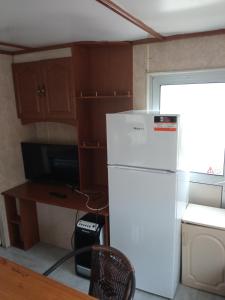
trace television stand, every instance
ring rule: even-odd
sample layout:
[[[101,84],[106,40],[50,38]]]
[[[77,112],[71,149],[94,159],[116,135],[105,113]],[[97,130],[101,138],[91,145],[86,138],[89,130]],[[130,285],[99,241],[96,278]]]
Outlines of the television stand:
[[[75,192],[67,186],[37,183],[31,182],[27,182],[2,193],[5,199],[5,203],[9,234],[11,245],[26,250],[30,248],[40,241],[39,236],[37,213],[36,208],[36,202],[68,208],[85,212],[94,212],[86,207],[86,197],[79,193]],[[109,246],[109,215],[108,208],[104,208],[103,210],[95,211],[99,214],[105,216],[105,229],[104,234],[105,244]],[[101,197],[91,199],[90,203],[93,208],[103,207],[107,205],[108,201],[106,193],[101,193]],[[18,214],[16,200],[18,198],[19,210],[20,214]]]

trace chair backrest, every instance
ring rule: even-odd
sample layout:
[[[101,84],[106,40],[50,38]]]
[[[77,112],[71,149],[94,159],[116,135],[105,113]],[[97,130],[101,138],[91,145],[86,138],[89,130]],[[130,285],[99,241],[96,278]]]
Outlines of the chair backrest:
[[[102,300],[128,300],[133,299],[134,294],[135,290],[135,280],[134,269],[126,256],[118,250],[114,248],[98,245],[93,245],[92,248],[92,258],[91,277],[90,282],[89,295],[90,295]]]

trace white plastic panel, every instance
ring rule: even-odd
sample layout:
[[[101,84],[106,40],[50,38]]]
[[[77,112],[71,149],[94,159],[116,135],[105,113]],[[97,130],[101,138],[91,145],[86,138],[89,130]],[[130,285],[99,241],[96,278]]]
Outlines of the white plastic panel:
[[[176,208],[175,194],[176,192],[176,173],[155,173],[144,170],[139,170],[130,168],[114,167],[108,167],[109,185],[110,234],[111,245],[119,249],[126,254],[134,265],[136,277],[136,284],[137,288],[169,298],[173,298],[176,288],[174,281],[179,263],[180,257],[175,257],[175,246]]]
[[[161,169],[175,171],[177,168],[178,155],[177,134],[178,128],[175,128],[176,131],[156,131],[156,123],[154,123],[154,116],[148,112],[136,111],[114,114],[107,114],[107,137],[108,159],[108,164],[113,165],[124,165],[138,167]]]
[[[182,224],[182,283],[192,287],[225,296],[225,231],[216,229],[187,224]]]
[[[200,205],[215,207],[220,208],[222,205],[222,199],[223,187],[218,185],[208,184],[199,183],[195,182],[191,182],[190,185],[190,203]]]

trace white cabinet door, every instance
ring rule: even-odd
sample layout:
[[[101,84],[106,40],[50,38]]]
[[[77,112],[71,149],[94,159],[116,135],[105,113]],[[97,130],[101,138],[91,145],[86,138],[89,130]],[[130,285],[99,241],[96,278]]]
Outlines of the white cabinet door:
[[[211,228],[187,224],[182,224],[182,280],[183,284],[199,289],[205,290],[214,293],[225,296],[225,231]]]

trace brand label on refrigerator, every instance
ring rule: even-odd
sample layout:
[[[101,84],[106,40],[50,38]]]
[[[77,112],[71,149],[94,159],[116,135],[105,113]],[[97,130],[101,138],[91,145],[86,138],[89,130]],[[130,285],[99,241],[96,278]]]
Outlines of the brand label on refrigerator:
[[[171,132],[172,131],[176,131],[177,129],[177,116],[163,116],[159,115],[161,116],[154,116],[154,131],[167,131]]]

